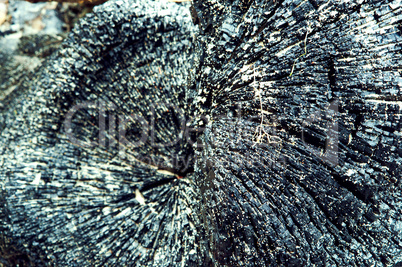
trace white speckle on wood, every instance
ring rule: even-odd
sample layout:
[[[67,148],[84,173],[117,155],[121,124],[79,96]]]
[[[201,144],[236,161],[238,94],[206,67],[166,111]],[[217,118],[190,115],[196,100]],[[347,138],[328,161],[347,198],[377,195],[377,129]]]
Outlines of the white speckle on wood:
[[[140,192],[138,188],[135,191],[135,198],[141,205],[145,205],[145,199],[141,192]]]

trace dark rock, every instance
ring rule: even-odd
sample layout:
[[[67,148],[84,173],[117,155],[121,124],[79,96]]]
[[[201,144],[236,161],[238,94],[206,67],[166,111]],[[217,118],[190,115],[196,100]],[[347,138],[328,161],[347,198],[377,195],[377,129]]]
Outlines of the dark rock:
[[[64,37],[63,35],[54,35],[37,34],[33,35],[27,35],[21,37],[18,45],[18,51],[23,55],[31,56],[44,57],[50,56],[53,52],[57,50],[61,42],[63,41]]]

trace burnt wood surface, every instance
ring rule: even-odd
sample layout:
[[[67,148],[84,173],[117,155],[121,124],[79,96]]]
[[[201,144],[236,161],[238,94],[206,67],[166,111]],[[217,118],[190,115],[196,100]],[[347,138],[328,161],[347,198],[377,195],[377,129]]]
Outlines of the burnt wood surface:
[[[400,1],[246,1],[197,1],[189,8],[188,4],[130,1],[110,1],[98,7],[78,24],[57,51],[32,80],[30,86],[9,105],[3,115],[0,145],[1,206],[1,233],[30,258],[27,264],[66,266],[107,266],[118,265],[153,266],[400,266],[402,262],[401,144],[402,82],[401,73],[402,9]]]
[[[213,118],[207,126],[202,137],[205,147],[196,154],[201,158],[197,169],[204,202],[202,219],[209,237],[207,252],[217,265],[242,266],[311,266],[389,266],[401,264],[402,259],[401,204],[401,115],[402,111],[401,44],[401,27],[402,11],[400,1],[194,1],[200,25],[199,42],[204,51],[201,71],[197,79],[197,87],[201,92],[198,106]]]
[[[15,98],[4,118],[0,141],[2,204],[2,233],[21,254],[32,259],[25,264],[39,265],[72,266],[169,266],[198,264],[197,257],[200,253],[196,234],[197,218],[194,211],[200,195],[192,179],[193,152],[191,145],[178,139],[185,118],[193,106],[186,90],[191,87],[191,70],[197,57],[193,50],[195,27],[191,21],[188,5],[147,1],[109,1],[79,22],[57,51],[32,78],[28,92]]]

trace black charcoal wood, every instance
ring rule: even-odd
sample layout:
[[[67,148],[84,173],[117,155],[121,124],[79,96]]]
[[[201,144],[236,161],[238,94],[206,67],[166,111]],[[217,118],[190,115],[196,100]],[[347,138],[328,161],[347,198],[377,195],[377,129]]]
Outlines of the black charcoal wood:
[[[402,9],[400,1],[207,1],[195,0],[194,4],[200,24],[199,44],[204,50],[201,70],[196,78],[199,95],[198,108],[211,118],[202,137],[204,148],[197,151],[196,171],[202,195],[202,219],[208,240],[205,252],[216,266],[397,266],[402,263],[402,212],[401,199],[402,157],[401,142],[402,85],[401,30]]]
[[[27,93],[17,98],[6,113],[0,141],[2,232],[36,262],[65,266],[112,266],[116,265],[161,266],[400,266],[402,262],[402,207],[401,203],[402,149],[401,145],[402,83],[401,73],[402,9],[400,1],[241,0],[237,1],[195,0],[190,13],[188,5],[156,2],[111,1],[99,7],[80,22],[50,61],[43,68]]]
[[[197,59],[192,40],[197,30],[192,24],[188,5],[154,1],[110,1],[81,20],[59,49],[43,67],[27,93],[15,99],[5,117],[0,141],[1,187],[3,197],[2,216],[2,234],[14,241],[13,245],[32,258],[33,265],[80,266],[184,266],[198,264],[199,247],[196,227],[200,225],[194,210],[200,198],[192,173],[193,151],[191,144],[182,141],[185,129],[183,123],[193,107],[189,92]]]

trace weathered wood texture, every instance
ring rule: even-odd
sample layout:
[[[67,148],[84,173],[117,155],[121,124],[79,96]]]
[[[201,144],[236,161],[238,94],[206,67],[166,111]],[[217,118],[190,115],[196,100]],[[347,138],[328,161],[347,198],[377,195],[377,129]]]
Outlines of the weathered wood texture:
[[[160,6],[160,2],[110,1],[98,8],[80,23],[34,80],[28,93],[17,98],[5,116],[0,142],[0,178],[4,207],[0,208],[1,231],[32,258],[32,262],[61,266],[110,266],[114,265],[163,266],[396,266],[402,265],[401,143],[402,83],[401,74],[401,31],[402,9],[399,1],[216,1],[194,1],[193,20],[199,22],[199,34],[194,42],[195,30],[183,6],[172,3]],[[129,146],[137,141],[142,146]]]
[[[204,209],[202,221],[211,241],[207,252],[218,266],[286,266],[390,266],[402,263],[402,206],[401,202],[402,154],[401,139],[402,85],[401,30],[402,10],[400,1],[196,1],[194,5],[201,28],[199,40],[204,52],[201,70],[197,79],[197,88],[202,91],[198,106],[213,118],[207,126],[203,138],[206,148],[199,151],[198,176],[204,179],[200,184]]]
[[[29,92],[15,99],[11,109],[5,115],[5,125],[0,138],[1,189],[5,206],[1,208],[2,233],[14,241],[14,245],[31,256],[34,267],[45,263],[58,266],[126,266],[130,264],[140,266],[163,266],[194,265],[199,251],[196,232],[197,218],[192,214],[199,195],[185,164],[192,154],[191,144],[177,140],[183,118],[192,107],[186,91],[191,79],[190,71],[196,59],[192,46],[192,39],[195,32],[187,6],[149,1],[111,1],[98,8],[78,24],[33,81]],[[141,143],[143,133],[152,137]]]

